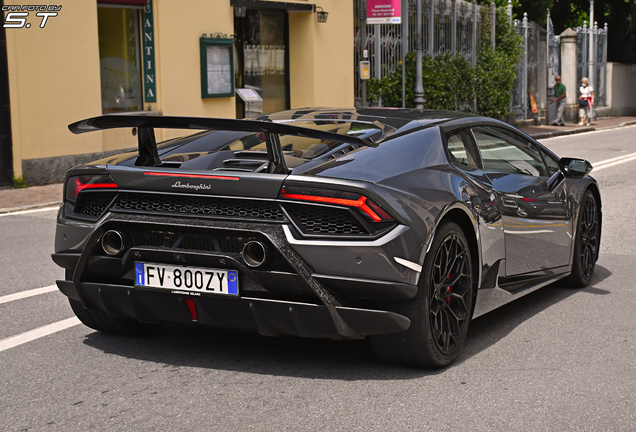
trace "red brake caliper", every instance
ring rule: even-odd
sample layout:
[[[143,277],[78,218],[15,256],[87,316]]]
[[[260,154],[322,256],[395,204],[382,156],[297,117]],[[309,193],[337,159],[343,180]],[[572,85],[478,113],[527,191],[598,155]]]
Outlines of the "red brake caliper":
[[[446,299],[444,299],[448,306],[449,305],[450,307],[450,294],[452,291],[452,286],[449,286],[447,291],[449,295],[444,298]],[[446,279],[450,279],[451,274],[449,273]]]

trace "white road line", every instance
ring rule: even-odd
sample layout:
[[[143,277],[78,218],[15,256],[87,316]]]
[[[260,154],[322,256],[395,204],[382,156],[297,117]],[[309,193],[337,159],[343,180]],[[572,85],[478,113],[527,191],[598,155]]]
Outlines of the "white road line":
[[[20,292],[8,295],[2,296],[0,298],[0,304],[9,302],[34,296],[55,291],[59,290],[56,285],[51,285],[44,287]]]
[[[0,352],[29,342],[49,335],[72,327],[81,323],[76,317],[73,317],[44,326],[13,336],[0,340]]]
[[[25,210],[12,212],[2,213],[1,212],[0,217],[7,216],[21,215],[26,214],[42,212],[48,211],[57,210],[59,209],[59,205],[55,205],[57,206],[53,206],[35,209],[29,210]]]
[[[636,160],[636,155],[633,155],[635,156],[624,158],[626,159],[619,160],[609,163],[604,164],[599,167],[595,167],[592,172],[597,171],[624,163],[631,161]]]
[[[600,161],[593,164],[594,166],[595,167],[609,163],[620,160],[622,159],[631,157],[636,156],[636,153],[630,153],[632,154],[627,154],[612,158]]]

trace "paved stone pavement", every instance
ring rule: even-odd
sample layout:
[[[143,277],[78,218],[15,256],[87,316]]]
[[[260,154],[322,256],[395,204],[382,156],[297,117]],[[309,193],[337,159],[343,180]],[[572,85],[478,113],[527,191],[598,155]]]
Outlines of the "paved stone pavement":
[[[62,199],[62,194],[63,186],[61,183],[42,186],[36,186],[25,188],[0,188],[0,214],[5,213],[33,208],[44,207],[61,203]],[[549,138],[547,137],[580,133],[609,128],[619,127],[636,124],[636,117],[615,117],[596,120],[589,126],[578,126],[578,124],[569,123],[562,127],[550,125],[545,125],[525,127],[519,128],[523,131],[536,139]]]
[[[538,140],[545,138],[563,135],[567,135],[592,131],[610,128],[626,126],[636,124],[636,117],[612,117],[592,121],[590,126],[579,126],[578,123],[568,123],[564,126],[544,125],[525,127],[521,127],[520,129],[527,134]]]
[[[62,202],[63,184],[59,183],[42,186],[36,186],[24,188],[4,188],[0,189],[0,214],[9,212],[58,204]]]

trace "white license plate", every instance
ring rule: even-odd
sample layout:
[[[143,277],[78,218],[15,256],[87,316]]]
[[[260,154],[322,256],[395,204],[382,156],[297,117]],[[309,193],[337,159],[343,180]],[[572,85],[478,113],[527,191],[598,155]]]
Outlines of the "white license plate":
[[[165,289],[171,290],[174,293],[179,293],[179,291],[231,295],[238,295],[238,271],[203,268],[136,262],[135,267],[136,273],[135,286]]]

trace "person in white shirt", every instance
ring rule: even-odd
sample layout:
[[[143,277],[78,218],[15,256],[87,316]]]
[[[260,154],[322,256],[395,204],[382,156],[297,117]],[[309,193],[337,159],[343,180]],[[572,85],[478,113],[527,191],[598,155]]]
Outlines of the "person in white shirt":
[[[582,79],[582,84],[579,90],[580,95],[579,106],[579,114],[580,120],[579,125],[589,124],[592,116],[592,111],[594,104],[594,92],[592,86],[589,85],[589,79],[586,77]]]

